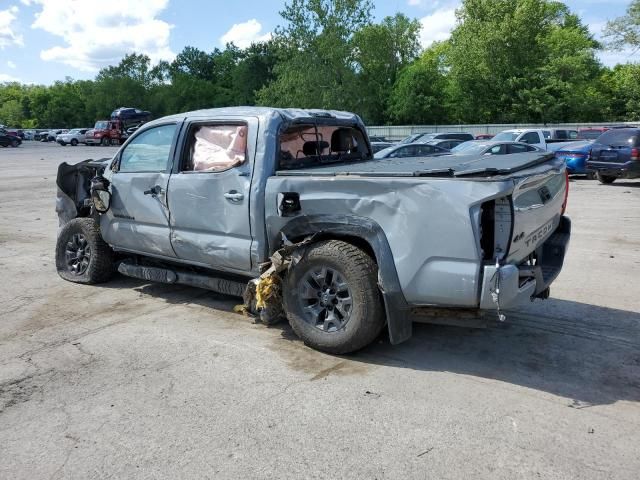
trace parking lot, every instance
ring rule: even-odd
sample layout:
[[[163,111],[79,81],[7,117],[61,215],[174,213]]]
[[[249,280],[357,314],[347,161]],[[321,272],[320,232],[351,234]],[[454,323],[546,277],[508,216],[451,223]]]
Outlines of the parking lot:
[[[392,347],[384,335],[362,352],[342,358],[307,349],[284,324],[268,328],[231,311],[239,300],[187,287],[152,284],[121,277],[101,286],[83,286],[62,281],[55,272],[54,252],[57,224],[55,209],[55,176],[58,163],[111,156],[115,147],[69,147],[25,141],[21,147],[0,149],[0,306],[0,478],[361,478],[638,479],[640,468],[640,181],[621,181],[605,186],[583,179],[572,180],[568,211],[574,227],[567,263],[546,302],[538,301],[507,314],[507,322],[480,329],[415,324],[412,340]]]

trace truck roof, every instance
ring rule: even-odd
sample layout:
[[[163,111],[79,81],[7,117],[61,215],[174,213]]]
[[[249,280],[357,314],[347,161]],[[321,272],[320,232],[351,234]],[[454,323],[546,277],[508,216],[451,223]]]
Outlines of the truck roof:
[[[285,121],[292,121],[316,118],[334,118],[341,121],[362,122],[359,116],[353,113],[333,110],[282,108],[248,106],[238,106],[220,108],[204,109],[176,114],[160,118],[147,123],[145,126],[164,122],[168,120],[180,120],[186,118],[198,118],[230,116],[247,117],[257,117],[265,119],[270,118],[279,118]]]

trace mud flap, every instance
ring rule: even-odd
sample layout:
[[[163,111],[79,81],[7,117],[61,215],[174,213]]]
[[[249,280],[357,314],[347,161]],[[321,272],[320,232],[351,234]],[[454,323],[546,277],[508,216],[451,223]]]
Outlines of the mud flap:
[[[383,296],[388,326],[389,337],[391,345],[396,345],[409,339],[412,335],[412,321],[410,315],[410,311],[402,294],[398,292],[386,292],[379,283],[380,290]]]

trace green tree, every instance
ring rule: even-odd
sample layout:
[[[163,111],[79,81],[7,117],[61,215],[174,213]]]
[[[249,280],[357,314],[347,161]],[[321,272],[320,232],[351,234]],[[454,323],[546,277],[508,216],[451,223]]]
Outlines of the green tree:
[[[18,128],[22,127],[25,119],[21,103],[17,100],[9,100],[2,103],[0,107],[0,124],[4,124],[9,126]]]
[[[447,122],[447,80],[445,63],[447,43],[436,43],[426,50],[419,59],[401,71],[394,85],[389,97],[387,113],[390,122],[396,124],[442,124]]]
[[[285,25],[277,28],[274,40],[278,46],[278,62],[274,68],[275,80],[260,90],[257,96],[258,103],[263,105],[350,109],[356,105],[358,96],[362,93],[357,91],[356,75],[354,67],[354,33],[371,23],[372,4],[370,0],[291,0],[280,14],[285,21]]]
[[[630,46],[635,54],[640,48],[640,0],[631,0],[631,1],[626,11],[626,15],[607,22],[604,32],[604,37],[608,40],[607,44],[610,49],[620,50]]]
[[[357,91],[358,95],[354,104],[355,110],[369,123],[383,123],[386,119],[385,111],[390,94],[400,71],[414,61],[420,52],[419,35],[421,26],[418,20],[411,20],[403,14],[397,14],[392,17],[385,17],[380,24],[366,25],[354,34],[353,41]]]
[[[562,3],[548,0],[464,0],[462,6],[457,12],[458,23],[451,36],[448,56],[454,120],[472,122],[487,122],[558,121],[567,118],[579,108],[575,103],[580,97],[573,94],[582,88],[581,84],[597,78],[600,68],[593,51],[598,46],[576,16]]]

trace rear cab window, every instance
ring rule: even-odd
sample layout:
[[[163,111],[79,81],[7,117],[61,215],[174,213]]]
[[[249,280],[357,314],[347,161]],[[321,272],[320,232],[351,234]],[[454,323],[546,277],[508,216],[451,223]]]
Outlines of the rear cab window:
[[[368,146],[365,135],[359,128],[347,126],[314,124],[291,125],[279,134],[278,170],[308,168],[320,165],[348,161],[358,161],[369,160],[373,158]]]

